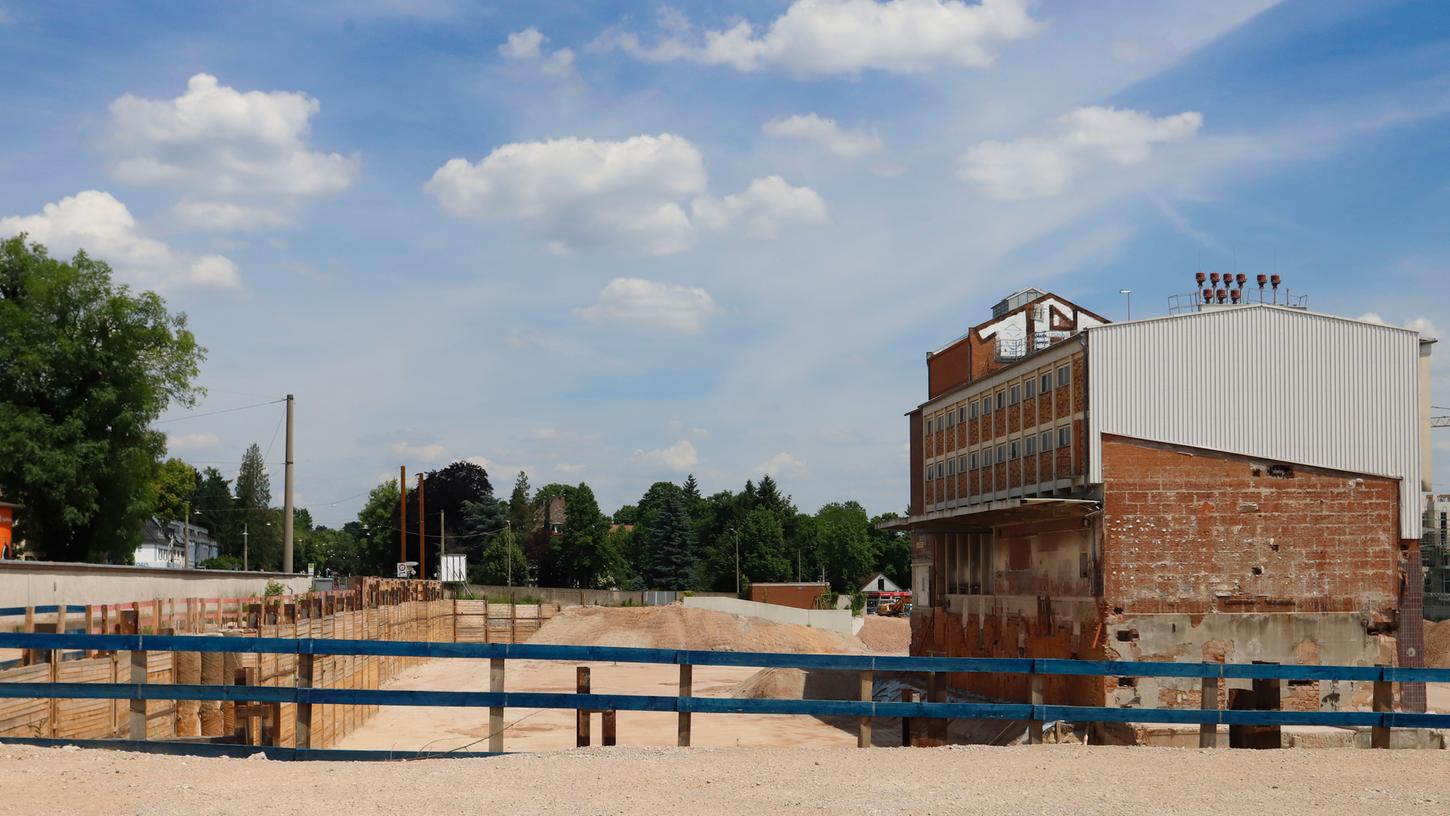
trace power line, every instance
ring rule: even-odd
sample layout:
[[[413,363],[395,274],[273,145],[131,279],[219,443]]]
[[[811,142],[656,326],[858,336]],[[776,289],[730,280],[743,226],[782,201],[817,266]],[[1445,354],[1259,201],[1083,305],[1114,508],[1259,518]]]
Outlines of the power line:
[[[256,408],[279,403],[285,402],[285,398],[271,400],[271,401],[195,414],[190,414],[183,416],[157,420],[152,424],[160,424],[206,417]]]

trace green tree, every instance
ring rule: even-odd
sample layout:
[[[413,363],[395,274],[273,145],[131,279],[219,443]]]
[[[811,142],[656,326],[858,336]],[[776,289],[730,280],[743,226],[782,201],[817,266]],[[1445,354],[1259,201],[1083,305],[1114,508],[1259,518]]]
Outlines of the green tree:
[[[339,530],[322,526],[301,531],[296,529],[294,517],[294,531],[299,551],[302,555],[302,563],[311,563],[318,574],[356,575],[361,571],[364,544],[353,531],[346,528]]]
[[[532,500],[530,484],[525,472],[521,470],[517,475],[508,503],[508,515],[509,525],[513,530],[517,539],[526,540],[538,525],[539,516]]]
[[[382,483],[369,492],[368,498],[358,515],[357,522],[362,543],[360,573],[381,576],[394,576],[399,553],[399,534],[397,525],[400,500],[399,486],[397,480],[389,480]]]
[[[739,552],[742,583],[774,582],[789,581],[793,570],[786,550],[782,525],[777,515],[766,508],[757,508],[746,515],[739,527]],[[732,536],[727,535],[724,545],[733,546],[735,542]]]
[[[154,494],[152,514],[164,520],[182,520],[187,518],[187,505],[192,503],[201,484],[201,476],[191,465],[177,458],[168,458],[158,469],[153,485]]]
[[[909,587],[911,576],[911,545],[909,533],[897,531],[884,531],[877,529],[876,524],[900,517],[894,511],[872,518],[868,534],[870,538],[875,566],[901,587]]]
[[[480,583],[490,585],[523,586],[529,584],[529,567],[522,548],[518,545],[518,538],[508,526],[492,537],[482,553],[478,568],[472,571],[474,580]]]
[[[230,520],[231,535],[244,538],[248,568],[256,570],[280,570],[282,563],[282,535],[280,514],[270,507],[271,498],[269,477],[260,447],[253,442],[244,453],[235,485],[233,514]]]
[[[694,532],[685,508],[684,492],[676,488],[663,496],[658,507],[653,509],[643,546],[643,562],[642,577],[647,588],[654,589],[681,590],[692,588],[695,576],[695,548]]]
[[[19,518],[16,532],[38,556],[51,560],[128,562],[141,537],[141,524],[151,508],[151,490],[165,445],[164,435],[149,427],[170,404],[192,407],[203,392],[193,384],[206,351],[196,343],[183,314],[170,314],[159,296],[112,283],[109,266],[78,252],[69,263],[49,257],[44,248],[20,235],[0,242],[0,493],[28,508]]]
[[[565,586],[588,588],[610,588],[617,585],[626,572],[622,560],[610,549],[608,537],[609,521],[600,511],[592,490],[582,482],[563,495],[566,503],[563,528],[560,534],[552,538],[549,549],[551,572]]]
[[[194,519],[208,529],[221,546],[222,552],[229,555],[239,555],[240,544],[228,538],[224,532],[233,504],[230,484],[215,467],[207,466],[200,475],[199,483],[192,500],[193,504]]]
[[[821,508],[816,517],[818,526],[819,548],[827,579],[836,592],[849,592],[858,589],[855,582],[865,577],[874,565],[873,553],[867,532],[869,523],[864,509],[855,501],[832,503]]]

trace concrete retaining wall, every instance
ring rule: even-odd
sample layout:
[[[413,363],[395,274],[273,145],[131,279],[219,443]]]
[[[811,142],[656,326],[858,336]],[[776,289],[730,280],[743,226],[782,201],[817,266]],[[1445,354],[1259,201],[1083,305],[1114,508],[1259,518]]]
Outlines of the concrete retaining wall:
[[[190,570],[90,564],[23,561],[0,561],[0,607],[42,606],[62,603],[79,605],[90,604],[127,603],[141,599],[164,598],[229,598],[261,596],[269,580],[284,584],[287,594],[300,594],[311,590],[311,580],[308,576],[273,573],[207,570]]]
[[[762,618],[776,622],[793,624],[834,631],[849,636],[855,635],[864,624],[864,618],[855,618],[849,610],[809,610],[764,603],[760,603],[729,597],[694,596],[684,598],[684,606],[739,615]]]

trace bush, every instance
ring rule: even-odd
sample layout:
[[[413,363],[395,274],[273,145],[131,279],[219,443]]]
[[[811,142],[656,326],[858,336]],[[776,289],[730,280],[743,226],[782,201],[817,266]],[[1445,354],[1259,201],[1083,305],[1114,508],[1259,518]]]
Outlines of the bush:
[[[286,586],[274,580],[269,580],[264,590],[264,596],[269,597],[280,596],[286,594]]]
[[[243,566],[241,559],[231,556],[217,556],[202,561],[198,565],[201,569],[241,571]]]

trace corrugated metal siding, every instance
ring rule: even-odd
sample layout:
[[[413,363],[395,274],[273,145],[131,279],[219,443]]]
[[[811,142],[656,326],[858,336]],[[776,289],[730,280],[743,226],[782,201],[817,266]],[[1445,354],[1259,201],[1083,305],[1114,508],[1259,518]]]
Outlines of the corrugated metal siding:
[[[1281,308],[1255,306],[1212,311],[1171,318],[1105,326],[1088,330],[1089,481],[1101,483],[1101,434],[1108,433],[1355,472],[1400,478],[1401,537],[1419,536],[1418,336],[1414,332]]]

